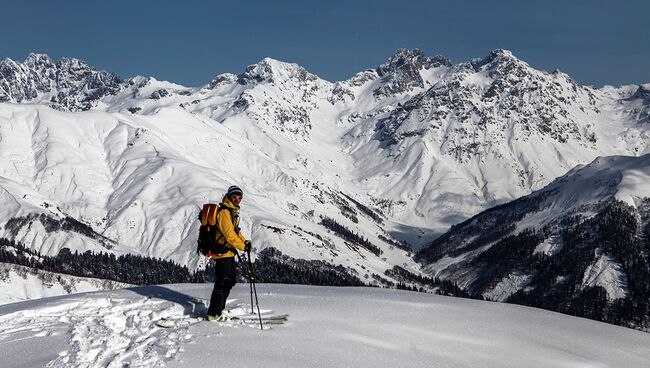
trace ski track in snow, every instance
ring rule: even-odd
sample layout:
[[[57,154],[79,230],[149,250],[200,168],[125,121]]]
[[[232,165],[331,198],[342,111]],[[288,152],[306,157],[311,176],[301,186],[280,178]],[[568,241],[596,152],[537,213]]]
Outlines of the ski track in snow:
[[[153,324],[162,317],[182,315],[184,311],[181,305],[162,300],[157,300],[143,297],[139,300],[126,302],[125,298],[105,298],[85,300],[81,299],[67,301],[65,304],[17,312],[0,317],[0,343],[10,336],[22,331],[30,333],[34,336],[47,336],[58,327],[66,327],[69,338],[69,349],[60,352],[58,357],[46,365],[46,367],[89,367],[160,366],[167,360],[172,359],[180,350],[181,343],[191,342],[193,336],[187,333],[187,328],[172,329],[161,329]]]
[[[183,350],[182,346],[193,342],[194,335],[188,332],[189,327],[203,320],[207,302],[202,300],[194,300],[186,301],[185,306],[174,301],[143,296],[137,298],[109,296],[97,298],[80,296],[67,298],[60,304],[10,313],[0,317],[0,344],[7,340],[16,341],[16,334],[23,334],[25,339],[66,334],[68,339],[68,348],[59,352],[58,357],[46,364],[47,368],[70,367],[158,367],[173,359]],[[245,327],[258,328],[257,319],[249,323],[241,320],[218,323],[222,327],[234,328]],[[250,307],[229,299],[226,306],[236,315],[245,316]],[[161,328],[155,324],[162,319],[176,321],[174,328]],[[269,315],[272,310],[261,310],[262,315]]]

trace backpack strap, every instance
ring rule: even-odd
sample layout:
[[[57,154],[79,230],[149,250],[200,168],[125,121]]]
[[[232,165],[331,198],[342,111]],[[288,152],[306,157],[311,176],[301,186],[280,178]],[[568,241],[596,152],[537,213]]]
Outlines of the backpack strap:
[[[232,213],[234,212],[230,209],[231,208],[225,206],[219,205],[219,206],[215,214],[215,224],[216,222],[216,218],[218,214],[221,210],[225,210],[229,212],[234,229],[234,230],[237,235],[240,233],[240,229],[238,225],[238,216]],[[216,242],[220,242],[221,238],[225,238],[225,235],[219,230],[220,235],[217,237]]]

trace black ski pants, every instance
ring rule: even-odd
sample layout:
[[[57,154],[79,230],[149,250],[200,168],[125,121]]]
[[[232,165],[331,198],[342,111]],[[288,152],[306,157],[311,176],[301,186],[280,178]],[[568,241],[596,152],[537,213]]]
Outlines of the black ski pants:
[[[211,296],[211,298],[208,310],[208,315],[215,316],[219,316],[225,307],[227,299],[230,293],[231,288],[236,284],[237,274],[237,269],[234,257],[228,257],[215,260],[215,284]]]

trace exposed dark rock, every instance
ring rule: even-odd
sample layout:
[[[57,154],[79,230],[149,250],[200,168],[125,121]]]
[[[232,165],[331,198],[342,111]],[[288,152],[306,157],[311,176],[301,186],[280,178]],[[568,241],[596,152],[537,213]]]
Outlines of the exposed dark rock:
[[[208,88],[211,89],[215,89],[221,86],[238,82],[238,77],[232,74],[228,73],[224,74],[219,75],[209,83]]]
[[[155,91],[148,97],[151,99],[158,100],[165,97],[170,96],[170,93],[165,89],[160,89]]]
[[[450,60],[441,56],[437,56],[433,58],[426,57],[422,51],[418,49],[398,49],[395,54],[377,69],[377,74],[384,80],[384,84],[373,92],[376,97],[379,97],[402,93],[413,90],[415,88],[424,88],[424,81],[420,74],[420,70],[434,68],[442,66],[451,66]]]

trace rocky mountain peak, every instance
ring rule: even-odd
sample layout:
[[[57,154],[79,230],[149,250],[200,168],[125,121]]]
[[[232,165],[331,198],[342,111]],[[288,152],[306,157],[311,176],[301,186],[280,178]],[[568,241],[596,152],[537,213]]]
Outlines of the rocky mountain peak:
[[[116,75],[109,72],[97,70],[81,60],[72,58],[64,58],[55,63],[48,55],[32,53],[26,59],[24,63],[17,63],[10,59],[5,59],[0,65],[0,102],[10,101],[15,102],[31,101],[42,102],[46,101],[54,108],[71,111],[86,110],[92,108],[99,99],[105,95],[117,93],[122,87],[122,80]]]
[[[494,68],[499,66],[516,64],[521,61],[513,55],[511,51],[502,49],[496,49],[491,51],[489,55],[481,59],[475,59],[470,62],[471,66],[477,71],[488,68]]]
[[[390,73],[400,72],[399,71],[412,68],[417,70],[422,68],[428,59],[420,49],[410,49],[400,48],[383,64],[377,68],[378,73],[382,78]]]
[[[229,84],[236,83],[239,77],[231,73],[224,73],[219,75],[218,75],[208,84],[207,88],[210,89],[215,89],[223,85]]]
[[[26,59],[24,65],[31,69],[38,69],[44,67],[55,67],[55,65],[51,58],[46,54],[30,53]]]
[[[641,99],[650,103],[650,83],[646,84],[643,84],[639,85],[636,91],[632,97],[633,98],[637,98]]]
[[[385,83],[374,91],[374,95],[379,98],[387,95],[403,93],[411,90],[415,88],[424,88],[424,81],[420,73],[423,70],[444,66],[449,67],[452,65],[450,60],[441,56],[436,56],[432,58],[427,57],[420,49],[410,49],[400,48],[383,64],[377,68],[377,74],[384,79]]]
[[[550,75],[536,70],[514,56],[510,51],[498,49],[491,52],[487,57],[460,64],[449,69],[425,91],[404,102],[386,118],[378,121],[376,137],[388,147],[397,147],[399,142],[428,134],[435,136],[444,131],[442,152],[456,158],[459,162],[468,161],[491,154],[496,154],[494,150],[508,150],[502,143],[510,140],[512,132],[516,131],[516,140],[526,141],[544,136],[562,144],[572,141],[585,147],[593,147],[598,138],[591,126],[584,123],[580,114],[597,114],[594,92],[578,85],[564,74]]]
[[[64,57],[56,63],[60,70],[81,70],[98,71],[84,61],[76,58],[70,58]]]
[[[390,57],[384,64],[380,65],[377,69],[379,76],[383,77],[389,74],[394,73],[407,72],[412,69],[418,70],[425,69],[429,69],[433,67],[446,66],[448,67],[452,65],[451,61],[449,59],[439,55],[430,58],[425,55],[421,49],[409,49],[401,48],[396,50],[395,54]]]
[[[631,111],[632,115],[636,115],[637,119],[640,124],[646,124],[650,123],[650,83],[639,85],[635,92],[628,100],[630,101],[637,100],[636,104]]]
[[[468,63],[460,64],[470,73],[482,72],[488,77],[494,79],[519,79],[526,78],[530,79],[530,75],[534,70],[530,66],[513,55],[511,51],[500,49],[492,50],[489,55],[481,59],[474,59]]]
[[[238,76],[237,82],[242,85],[264,83],[274,83],[283,79],[289,79],[301,82],[318,80],[318,78],[299,65],[294,63],[282,62],[268,57],[255,64],[248,66],[244,72]]]

